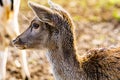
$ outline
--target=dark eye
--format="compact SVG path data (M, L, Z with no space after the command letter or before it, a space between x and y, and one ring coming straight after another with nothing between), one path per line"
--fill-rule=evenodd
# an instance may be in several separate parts
M33 23L32 25L34 29L38 29L39 28L39 24L37 23Z

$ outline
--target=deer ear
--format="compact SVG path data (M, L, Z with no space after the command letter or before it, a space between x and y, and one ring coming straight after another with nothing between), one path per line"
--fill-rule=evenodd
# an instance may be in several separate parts
M54 24L52 18L52 17L54 13L51 9L41 5L34 3L29 1L28 3L31 8L36 15L38 16L41 21L49 24L52 25Z

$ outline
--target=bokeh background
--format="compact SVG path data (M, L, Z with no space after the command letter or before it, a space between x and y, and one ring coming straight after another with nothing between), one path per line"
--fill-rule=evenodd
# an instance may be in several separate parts
M92 48L109 47L119 47L120 45L120 0L51 0L54 2L62 6L65 10L69 12L74 22L75 26L75 31L77 39L77 45L78 51L80 55L85 53ZM50 68L50 66L45 56L45 52L43 51L27 51L28 54L27 55L28 64L31 75L31 80L54 80L53 75L50 73L52 72ZM22 74L23 76L24 74L24 73L21 66L21 63L19 54L16 54L15 50L13 50L13 52L9 54L8 58L7 67L7 80L23 80ZM20 8L19 17L20 29L21 33L29 26L30 22L34 17L34 15L32 11L28 6L27 4L28 0L21 0L21 4ZM30 0L45 6L49 7L47 0Z

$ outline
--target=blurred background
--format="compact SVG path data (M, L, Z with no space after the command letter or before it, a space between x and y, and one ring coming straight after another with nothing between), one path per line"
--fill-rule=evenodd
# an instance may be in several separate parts
M120 0L51 0L54 2L62 6L65 10L69 12L74 22L75 26L75 31L77 39L77 47L80 55L83 54L92 48L109 47L119 47L120 45L120 4ZM45 55L44 51L27 51L28 55L27 53L28 64L31 75L32 80L54 80L53 75L50 73L52 72L50 68L50 66L45 56ZM19 60L19 56L14 50L13 52L9 54L8 58L7 67L7 80L23 80L22 75L23 75L21 67L21 61ZM20 10L19 15L19 21L20 29L21 33L29 26L30 22L34 17L34 15L32 11L28 6L27 4L28 0L21 0ZM49 7L47 0L30 0L45 6Z

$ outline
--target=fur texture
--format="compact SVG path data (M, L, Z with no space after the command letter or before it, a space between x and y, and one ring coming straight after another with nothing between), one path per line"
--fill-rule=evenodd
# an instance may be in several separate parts
M83 55L84 56L78 56L76 50L75 45L74 26L74 25L69 15L63 8L58 5L54 3L49 0L49 3L51 8L48 8L44 6L31 2L29 2L29 5L37 17L31 22L31 24L28 29L19 36L13 41L14 46L15 46L20 49L44 49L47 51L48 51L46 55L51 65L53 72L53 74L56 80L120 80L120 53L120 48L110 49L97 49L91 50Z

